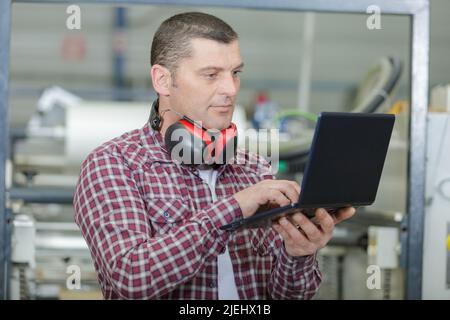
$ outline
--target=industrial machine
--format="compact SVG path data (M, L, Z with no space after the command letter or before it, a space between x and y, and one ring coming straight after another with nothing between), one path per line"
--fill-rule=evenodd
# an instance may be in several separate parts
M423 299L450 299L450 185L450 114L448 113L430 113L428 116L428 137L427 144L428 150L426 196L426 209L425 226L423 276Z

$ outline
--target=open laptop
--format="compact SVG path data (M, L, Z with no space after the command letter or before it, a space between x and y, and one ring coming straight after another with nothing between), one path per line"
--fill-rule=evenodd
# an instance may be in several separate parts
M323 112L319 116L303 178L298 202L266 211L256 213L251 217L243 218L221 227L222 230L233 231L242 227L251 227L267 225L283 216L297 212L300 208L303 213L312 218L316 208L324 208L333 213L340 208L352 206L357 207L371 205L375 200L377 191L387 152L395 119L395 115L389 114L343 113Z

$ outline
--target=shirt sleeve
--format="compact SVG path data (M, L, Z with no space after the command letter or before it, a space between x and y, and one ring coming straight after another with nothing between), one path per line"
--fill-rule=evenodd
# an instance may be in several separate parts
M316 294L322 280L322 275L319 269L316 254L302 257L294 257L289 255L286 250L281 239L281 245L278 246L276 262L274 264L269 285L269 293L273 299L310 299Z
M229 233L218 228L243 216L238 203L232 196L220 199L202 210L194 213L192 219L176 227L166 234L155 236L150 223L145 203L133 177L133 173L126 165L120 155L102 153L90 155L83 164L74 197L75 221L79 226L86 241L96 264L102 271L122 299L151 299L167 294L181 284L188 281L198 273L206 262L216 258L217 252L221 252L228 242ZM159 202L147 204L155 207Z

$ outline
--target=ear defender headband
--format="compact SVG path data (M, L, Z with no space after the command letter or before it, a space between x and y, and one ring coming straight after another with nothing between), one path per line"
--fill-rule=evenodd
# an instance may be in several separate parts
M237 147L237 130L236 126L233 122L228 128L221 130L206 129L199 123L187 117L180 114L176 111L171 109L167 109L162 112L172 111L179 115L181 119L167 128L164 138L166 146L172 158L177 160L184 164L221 164L228 163L230 159L236 155ZM151 113L149 119L152 129L159 131L162 124L162 119L159 113L159 98L152 105Z

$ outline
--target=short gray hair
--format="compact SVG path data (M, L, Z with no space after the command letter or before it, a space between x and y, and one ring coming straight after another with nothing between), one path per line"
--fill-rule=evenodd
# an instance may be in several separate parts
M201 38L213 40L222 43L230 43L238 38L237 33L224 21L212 15L199 12L188 12L175 15L164 21L157 30L152 41L150 62L152 66L156 63L167 68L174 74L181 59L189 57L191 54L190 40L197 38Z

